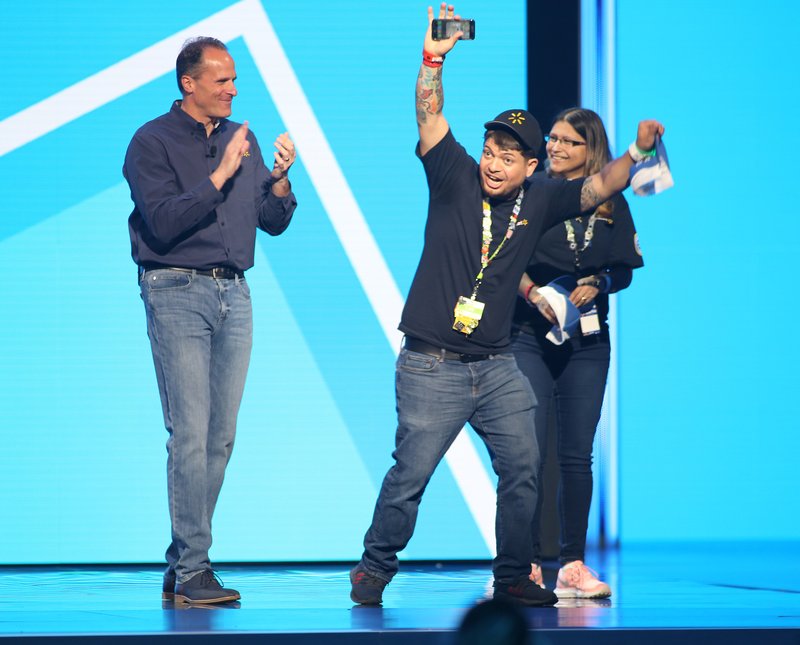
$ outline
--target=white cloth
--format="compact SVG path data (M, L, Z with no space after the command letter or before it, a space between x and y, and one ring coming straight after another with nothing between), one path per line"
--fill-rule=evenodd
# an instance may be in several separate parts
M563 280L559 278L538 289L538 293L545 298L555 314L557 322L553 326L546 336L549 341L557 345L561 345L570 338L580 321L580 313L578 309L569 299L571 290L564 286Z
M674 182L671 173L666 151L661 138L656 137L656 154L640 162L635 163L630 170L630 185L636 195L645 196L657 194L673 186Z

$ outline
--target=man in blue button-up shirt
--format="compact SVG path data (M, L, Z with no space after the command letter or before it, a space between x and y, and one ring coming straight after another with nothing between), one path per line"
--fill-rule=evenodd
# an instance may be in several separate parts
M232 101L236 95L234 63L223 43L210 37L187 41L177 59L176 72L182 99L174 102L169 112L139 128L127 150L123 171L135 206L129 220L132 256L139 268L139 279L168 438L168 495L172 529L162 596L167 601L207 604L237 601L240 593L222 586L210 565L211 520L234 442L237 416L249 362L252 339L252 308L244 271L253 266L256 227L276 236L286 229L297 204L287 174L296 157L294 145L286 132L277 137L271 169L267 168L255 137L245 124L229 121Z

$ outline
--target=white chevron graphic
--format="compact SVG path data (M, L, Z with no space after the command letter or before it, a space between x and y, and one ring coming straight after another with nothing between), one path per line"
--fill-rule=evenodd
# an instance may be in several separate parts
M403 305L403 298L308 101L263 7L258 0L242 0L7 118L0 122L0 156L7 154L174 70L174 59L184 41L193 36L210 34L225 42L242 37L286 127L292 137L304 165L391 347L397 353L402 337L397 328ZM495 492L490 478L468 433L462 431L446 455L446 461L491 554L495 555Z

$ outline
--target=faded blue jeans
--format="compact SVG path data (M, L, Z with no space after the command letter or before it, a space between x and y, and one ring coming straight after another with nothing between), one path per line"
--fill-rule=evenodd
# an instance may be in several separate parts
M168 440L167 481L172 540L166 552L168 568L175 571L177 582L183 583L199 571L210 567L209 552L212 540L211 529L212 518L234 442L237 418L250 358L252 339L252 310L248 285L244 278L222 279L166 269L144 271L139 280L147 317L147 324Z
M537 499L538 446L530 429L534 421L534 397L529 384L519 370L512 354L499 354L482 361L463 363L401 349L396 366L396 394L398 418L393 465L384 479L375 508L372 523L365 537L361 568L388 582L398 570L397 553L405 548L413 533L421 497L434 471L465 423L470 422L490 449L494 469L498 476L496 528L497 556L492 564L496 581L513 581L529 575L533 545L530 530ZM442 535L444 549L447 537Z

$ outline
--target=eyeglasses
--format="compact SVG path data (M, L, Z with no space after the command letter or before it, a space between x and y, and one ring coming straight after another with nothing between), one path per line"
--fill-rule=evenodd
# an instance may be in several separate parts
M544 137L545 141L554 145L559 143L565 148L571 148L577 146L586 145L586 142L573 140L568 138L563 137L559 137L551 134Z

